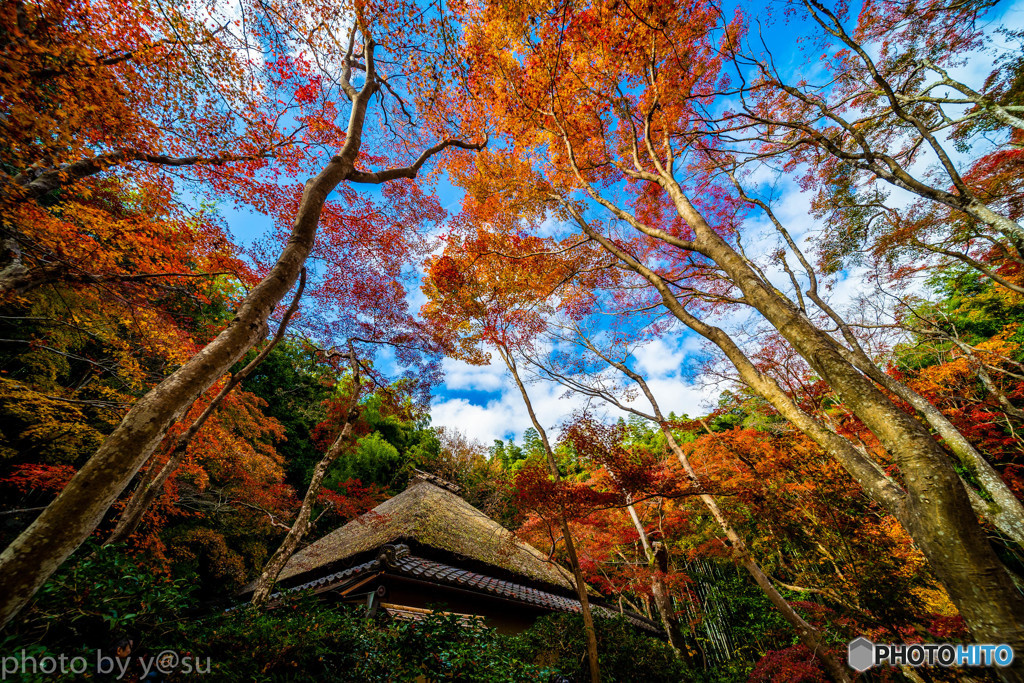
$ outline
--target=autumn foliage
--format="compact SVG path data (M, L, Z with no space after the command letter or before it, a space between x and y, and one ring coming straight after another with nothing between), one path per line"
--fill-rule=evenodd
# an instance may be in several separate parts
M4 618L29 605L15 631L44 641L59 590L80 590L82 572L148 573L142 604L181 598L175 582L187 582L208 605L263 575L267 596L287 555L401 491L417 469L454 481L466 499L571 572L579 604L637 614L663 629L671 646L649 646L668 677L781 683L855 680L843 664L845 642L862 635L882 643L1003 639L1021 648L1020 586L1024 572L1024 64L1021 32L997 3L877 0L724 5L704 0L352 1L0 0L0 539L14 561L39 569L5 573ZM583 627L556 643L544 623L518 643L540 669L554 661L578 678L624 671L599 633L616 633L580 606ZM440 397L515 415L491 448L466 433L477 425L431 425L430 402ZM498 364L516 408L487 388L441 389L445 367L467 373ZM291 621L264 614L243 625L275 643L272 668L301 648L266 624ZM139 492L156 491L121 546L99 550ZM57 552L31 540L74 527ZM88 556L57 569L88 535ZM209 642L235 642L231 618ZM88 589L71 601L96 620ZM441 618L431 622L458 646L458 630ZM343 645L367 653L370 639Z

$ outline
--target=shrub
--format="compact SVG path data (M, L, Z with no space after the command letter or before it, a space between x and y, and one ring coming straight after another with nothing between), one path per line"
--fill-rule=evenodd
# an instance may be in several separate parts
M183 630L182 650L189 649L202 660L210 656L214 678L220 681L278 681L323 680L370 682L455 680L485 683L513 683L549 680L552 670L522 660L501 635L477 622L463 623L457 616L436 612L419 621L393 621L383 614L369 619L363 608L342 606L314 598L298 598L265 613L241 609L193 622Z
M668 643L641 634L636 628L624 619L617 617L610 619L595 619L602 679L612 681L676 682L692 678ZM582 616L574 614L558 614L541 617L532 628L511 639L521 658L556 669L564 677L573 681L589 681L589 672L586 657L586 644Z

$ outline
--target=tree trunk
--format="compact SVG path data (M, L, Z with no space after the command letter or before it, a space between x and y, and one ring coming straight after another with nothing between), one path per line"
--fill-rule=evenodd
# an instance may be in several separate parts
M904 477L907 489L896 515L927 558L979 643L1009 643L1017 651L1024 651L1024 601L976 520L965 489L941 446L916 419L899 408L837 351L834 340L811 323L793 304L763 282L742 258L703 219L673 181L667 188L681 216L695 230L695 248L715 261L742 292L745 300L765 317L836 393L850 411L864 423L894 457ZM1011 680L1023 680L1024 663L1023 659L1002 672Z
M298 515L281 545L267 563L256 583L251 602L254 608L262 608L268 601L277 578L295 551L309 529L312 510L321 489L323 479L331 465L338 459L344 449L351 434L351 413L340 434L321 460L317 463Z
M685 664L689 667L693 667L693 662L682 634L671 593L661 577L667 574L669 569L667 548L660 542L655 542L652 546L652 560L658 575L652 582L652 592L671 645L678 651Z
M594 625L587 592L587 585L582 574L575 546L564 511L559 516L559 523L573 572L576 590L581 606L586 638L589 670L591 683L600 683L600 671L597 647L596 631ZM545 430L537 418L528 394L518 374L515 362L507 350L499 347L499 351L520 391L532 422L542 441L550 473L557 481L560 477L556 460Z
M768 320L894 456L907 484L906 495L893 483L873 460L855 450L847 440L821 426L816 420L802 411L773 379L760 373L726 332L702 322L687 312L661 277L592 228L575 212L574 217L591 237L657 288L667 308L683 323L717 345L738 370L743 381L773 405L781 414L837 459L876 501L895 516L910 534L965 619L978 643L1008 643L1017 651L1024 646L1024 600L989 543L972 510L968 496L946 453L919 421L899 408L837 351L835 340L816 327L790 302L761 280L745 260L711 229L672 180L663 183L681 215L695 231L696 240L691 247L716 262L741 291L745 300ZM1023 660L1000 672L1008 680L1022 680Z
M651 546L647 533L632 503L627 506L627 511L641 541L648 563L655 572L652 578L652 595L671 647L677 651L688 667L693 665L681 633L671 594L662 578L668 571L667 552L663 544L656 542Z
M591 683L600 683L600 671L597 648L596 631L587 593L587 585L584 579L569 526L564 514L560 514L559 521L567 552L574 575L574 581L581 606L587 645L588 665Z
M1024 242L1024 230L1019 223L993 210L989 206L978 200L974 200L968 206L953 206L962 210L969 215L990 226L1007 237L1016 248Z
M0 627L7 624L57 568L98 526L106 512L153 452L171 423L253 346L265 333L266 321L276 305L293 286L314 243L320 215L328 195L344 180L376 184L399 178L414 178L427 159L447 148L480 149L485 145L446 140L424 151L410 167L373 173L356 170L368 103L379 87L374 60L375 42L362 25L365 80L359 91L346 82L345 90L352 102L344 145L319 174L305 183L290 237L269 274L250 291L225 329L197 354L138 401L90 459L39 517L0 555Z
M260 365L284 336L288 323L298 308L299 302L305 286L306 272L304 267L300 273L299 283L291 304L284 314L275 336L254 359L230 379L188 429L177 438L167 461L154 477L142 483L138 489L133 493L114 530L104 544L125 542L136 530L146 512L162 491L167 480L178 468L184 460L188 446L227 395Z

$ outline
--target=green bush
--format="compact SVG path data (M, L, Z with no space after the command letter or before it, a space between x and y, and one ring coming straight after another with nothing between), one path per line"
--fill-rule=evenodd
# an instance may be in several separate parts
M89 545L77 562L68 563L43 587L31 605L0 642L0 652L37 658L85 657L92 677L98 651L111 657L119 640L132 639L131 674L137 677L142 667L135 660L170 650L200 666L210 681L291 681L322 680L364 682L435 681L464 681L486 683L587 680L586 649L581 617L573 614L542 617L533 628L517 636L502 635L478 622L465 623L456 616L436 612L419 621L392 621L385 613L369 619L364 608L347 606L310 596L299 596L271 610L256 612L243 607L226 612L196 605L194 583L153 574L118 548ZM597 620L602 678L609 681L675 681L692 679L666 643L644 636L622 619ZM195 680L195 676L179 672L158 679L164 681ZM54 675L22 676L18 680L59 680ZM114 674L93 679L114 679Z
M154 573L128 556L120 546L102 546L91 542L80 549L77 561L69 561L45 583L23 614L6 632L5 649L24 643L44 643L51 648L106 648L113 640L142 633L158 636L175 632L181 615L195 606L194 582Z
M613 681L676 682L692 678L673 650L663 641L643 635L625 619L616 617L611 619L595 619L602 680ZM550 667L567 679L574 681L589 681L583 620L579 614L555 614L540 618L531 629L509 639L521 658Z
M315 598L299 598L265 613L242 609L193 622L182 630L181 648L201 658L211 657L213 677L219 681L286 681L315 680L383 682L423 680L434 681L475 681L483 683L513 683L549 680L552 670L522 660L496 631L475 623L465 624L454 616L436 612L419 621L392 621L387 616L367 617L364 608L340 606Z
M132 640L137 653L141 645L157 645L177 639L183 619L196 604L193 596L195 582L155 574L128 556L120 546L104 546L91 542L81 548L75 560L66 563L43 586L23 613L6 629L4 638L0 639L0 655L42 659L46 657L84 657L91 667L96 661L97 651L111 656L120 641ZM22 681L54 681L54 675L34 675L30 672L19 676Z

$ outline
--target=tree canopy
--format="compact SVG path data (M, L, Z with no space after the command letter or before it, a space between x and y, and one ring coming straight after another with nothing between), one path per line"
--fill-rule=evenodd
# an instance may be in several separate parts
M220 654L219 675L279 679L634 680L642 660L651 680L854 681L845 645L858 636L889 643L1008 643L1018 658L989 675L1024 681L1024 193L1024 59L1016 9L984 0L738 2L619 0L275 0L207 1L0 0L0 575L0 643L41 653L99 648L129 632ZM410 626L302 598L284 607L270 598L284 566L304 546L398 494L421 472L448 481L472 504L564 567L580 614L545 618L513 638L436 613ZM881 670L879 680L959 680L963 669ZM635 632L608 611L640 613L664 631L664 643ZM481 424L437 421L447 403L477 408ZM252 608L210 616L246 585Z

